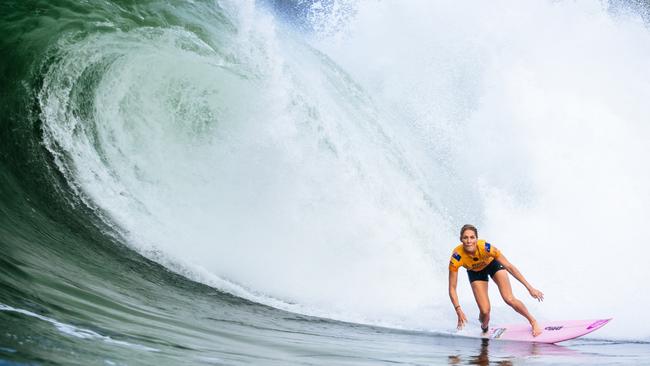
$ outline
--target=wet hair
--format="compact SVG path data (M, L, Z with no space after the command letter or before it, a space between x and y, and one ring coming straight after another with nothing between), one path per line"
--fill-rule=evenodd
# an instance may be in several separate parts
M477 228L474 226L470 224L467 224L463 225L460 231L460 238L462 242L462 237L464 232L468 230L469 230L473 231L476 237L478 237Z

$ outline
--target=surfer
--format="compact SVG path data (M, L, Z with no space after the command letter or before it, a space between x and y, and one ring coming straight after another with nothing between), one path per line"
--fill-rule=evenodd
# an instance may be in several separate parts
M460 234L461 244L454 249L449 265L449 295L458 317L457 329L462 329L467 319L459 303L456 290L458 274L458 270L461 266L466 268L473 293L479 309L479 319L482 331L486 333L489 328L490 312L490 304L488 294L488 275L494 280L504 301L516 311L527 319L532 328L532 335L537 336L542 333L541 328L522 302L514 297L509 279L508 272L526 287L532 297L543 302L543 293L530 285L518 269L508 261L498 249L484 240L479 240L476 227L469 225L464 225L461 229Z

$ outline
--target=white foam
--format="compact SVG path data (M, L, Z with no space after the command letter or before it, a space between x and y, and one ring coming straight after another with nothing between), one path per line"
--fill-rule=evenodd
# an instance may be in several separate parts
M237 33L206 26L205 40L184 29L143 29L99 35L59 45L63 57L47 73L40 99L43 113L45 144L89 206L101 209L138 251L189 277L253 300L294 311L345 320L420 329L446 329L456 321L447 296L447 260L461 224L473 222L520 267L531 282L546 292L545 305L527 303L542 319L614 316L615 321L602 330L603 334L648 339L646 309L650 298L641 296L634 304L619 300L638 295L628 276L643 284L649 279L642 266L612 267L612 263L627 263L629 243L638 243L647 216L649 175L643 169L648 152L648 104L643 101L650 85L648 31L636 17L613 18L599 3L584 1L560 3L501 1L484 4L469 2L344 2L334 20L325 12L311 12L315 22L323 15L313 50L280 29L254 2L231 3L228 9ZM77 109L75 89L87 84L93 107L87 119ZM494 320L512 321L518 317L493 296ZM462 280L459 289L464 308L474 309L470 288ZM518 296L528 296L515 286Z
M81 339L98 340L109 343L145 351L155 352L159 351L157 349L123 341L115 340L110 337L102 335L91 330L81 328L68 324L63 323L51 318L22 309L15 308L4 304L0 304L0 311L14 312L29 316L52 324L57 330L63 334Z
M471 2L383 2L379 4L359 2L356 19L339 36L322 39L318 45L362 82L373 96L404 121L412 148L409 163L431 167L427 179L433 188L441 173L450 186L442 186L444 206L450 208L457 227L466 222L478 223L481 234L498 245L534 284L546 292L545 304L528 303L538 316L548 319L615 317L613 322L593 336L649 340L648 328L650 297L639 293L639 286L650 279L642 260L634 260L644 248L644 224L648 219L650 175L647 170L650 106L643 97L650 91L650 33L640 16L622 11L611 13L605 3L586 1L562 2L540 1L499 1L484 5ZM494 300L496 320L513 321L522 319ZM525 300L530 297L520 286L515 285L515 293ZM472 309L471 294L462 295ZM442 262L444 250L435 250Z

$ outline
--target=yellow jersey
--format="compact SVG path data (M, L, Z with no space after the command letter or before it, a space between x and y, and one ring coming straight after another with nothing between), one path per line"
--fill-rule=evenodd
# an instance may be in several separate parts
M476 271L480 271L490 264L495 259L501 255L500 251L489 243L484 240L477 240L477 251L471 255L465 252L462 244L458 245L454 250L451 257L449 265L449 270L452 271L457 272L460 267L464 267L468 270Z

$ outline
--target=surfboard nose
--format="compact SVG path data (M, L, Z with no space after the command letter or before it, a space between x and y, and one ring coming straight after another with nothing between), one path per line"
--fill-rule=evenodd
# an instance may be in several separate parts
M589 325L586 329L589 330L594 330L599 328L603 326L613 319L614 318L610 318L608 319L601 319L596 321Z

